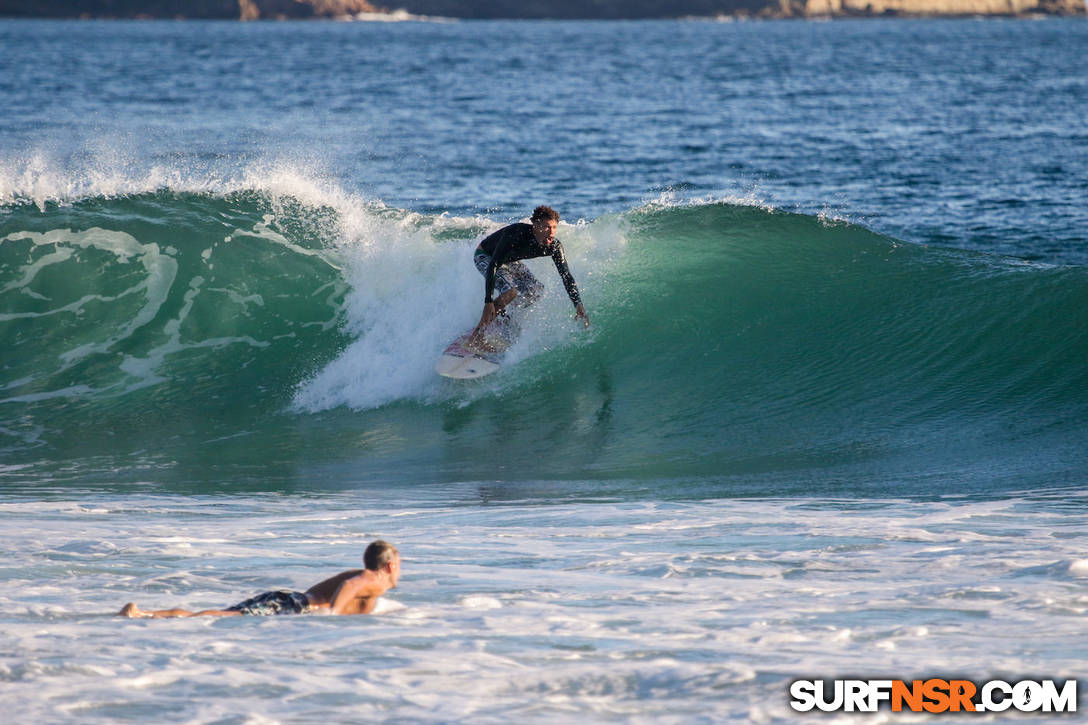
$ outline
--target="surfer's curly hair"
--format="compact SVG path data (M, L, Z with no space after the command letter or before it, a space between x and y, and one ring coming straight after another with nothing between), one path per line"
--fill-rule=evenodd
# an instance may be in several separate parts
M542 205L535 208L531 217L531 222L537 222L547 220L553 220L557 222L560 220L560 214L550 206Z

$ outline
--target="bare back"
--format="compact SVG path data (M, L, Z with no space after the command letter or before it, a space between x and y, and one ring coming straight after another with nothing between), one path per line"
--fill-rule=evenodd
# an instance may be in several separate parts
M334 595L342 583L346 580L359 575L365 571L364 569L356 569L352 570L347 570L322 581L309 588L306 593L314 607L326 607L330 605Z

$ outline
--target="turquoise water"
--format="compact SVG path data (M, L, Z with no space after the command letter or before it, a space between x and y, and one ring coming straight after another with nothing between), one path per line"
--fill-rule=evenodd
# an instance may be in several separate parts
M1085 198L1088 84L1079 68L1088 25L1072 19L1032 22L332 24L0 22L0 297L0 531L9 562L0 571L0 704L49 721L451 720L790 721L786 683L801 676L1079 677L1083 651L1088 312ZM582 330L548 261L528 263L549 287L498 375L467 384L435 376L433 360L479 316L482 281L470 262L476 241L544 201L565 214L559 232L593 324ZM367 541L381 536L402 547L405 576L374 618L127 622L108 616L128 600L147 607L221 607L268 588L303 588L357 562Z
M3 245L3 326L15 353L6 363L4 450L22 478L67 478L72 467L111 465L123 482L133 459L159 469L165 483L190 477L228 488L239 481L308 477L312 468L349 466L348 479L697 479L705 495L795 493L789 471L836 470L820 486L825 493L930 495L950 485L981 492L1076 482L1084 469L1083 424L1087 410L1088 278L1083 269L902 243L848 223L726 202L649 206L563 229L595 312L590 333L575 331L561 294L551 294L514 351L506 374L469 386L436 378L432 365L450 338L472 323L480 279L465 273L475 241L488 225L474 218L435 217L347 202L343 208L317 207L247 192L226 195L160 192L9 209ZM925 484L936 470L942 482Z

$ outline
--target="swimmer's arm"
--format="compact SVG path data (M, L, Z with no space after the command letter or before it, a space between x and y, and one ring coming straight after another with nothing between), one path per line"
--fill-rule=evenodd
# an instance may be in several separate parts
M330 605L331 614L370 614L375 607L381 591L373 582L369 581L361 575L344 580L339 586L333 596Z

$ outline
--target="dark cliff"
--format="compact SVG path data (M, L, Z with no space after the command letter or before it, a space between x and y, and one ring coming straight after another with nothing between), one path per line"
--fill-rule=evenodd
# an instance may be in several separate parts
M952 16L997 15L1012 16L1038 14L1085 15L1085 0L390 0L389 5L417 14L461 18L550 18L591 19L668 18L696 16L806 17L819 16ZM186 18L255 19L335 17L380 10L368 0L49 0L0 0L0 15L38 17Z
M242 19L332 17L376 10L375 6L365 0L52 0L45 2L38 0L0 0L0 15L32 17L159 18Z
M396 5L417 14L466 18L568 18L605 19L737 16L772 17L851 16L951 16L996 15L1010 16L1038 14L1085 15L1085 0L400 0Z

